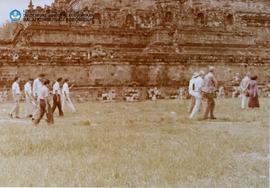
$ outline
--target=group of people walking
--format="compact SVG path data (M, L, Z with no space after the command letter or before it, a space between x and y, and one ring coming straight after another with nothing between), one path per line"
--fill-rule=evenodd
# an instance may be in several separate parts
M198 113L201 109L203 102L205 103L205 107L202 120L211 119L217 119L214 115L215 103L215 99L217 96L218 86L218 82L214 74L215 68L211 66L206 74L204 71L196 72L193 75L189 83L189 93L191 97L191 102L189 110L189 118L191 119L195 118ZM243 79L240 84L240 88L241 108L244 109L248 107L251 108L260 108L258 92L257 76L250 76L250 73L247 73Z
M73 112L77 112L70 97L70 85L69 79L58 78L53 85L51 93L50 90L50 81L45 78L45 74L41 74L35 79L30 79L24 84L25 107L25 113L26 117L31 118L34 124L37 125L46 113L47 117L47 122L52 125L54 122L53 114L57 108L59 112L59 116L64 116L63 110L66 106ZM198 113L201 109L203 102L205 103L205 108L202 120L211 119L217 119L214 115L215 103L215 99L217 95L217 89L218 83L214 74L215 68L211 66L206 74L204 71L196 72L194 73L189 83L189 93L191 96L191 103L189 111L189 118L191 119L195 118ZM244 109L248 106L250 108L259 108L260 106L258 96L258 91L257 76L251 76L248 72L241 82L240 86L241 108ZM20 77L16 77L12 85L12 92L14 104L9 115L12 118L20 118L19 114L21 94L22 95L19 84L20 82ZM53 106L50 105L50 94L53 94Z
M51 93L49 88L51 83L47 78L46 80L45 74L41 74L35 79L30 79L26 82L24 86L25 106L25 116L28 118L32 118L33 123L36 125L40 122L44 115L46 114L47 118L46 120L48 124L53 124L54 122L53 114L57 107L59 112L59 116L64 116L63 109L67 106L72 112L76 112L75 108L70 97L70 85L69 87L70 82L69 79L58 78L53 85L52 91ZM19 84L20 84L20 77L15 77L14 81L12 85L12 93L14 104L9 115L12 118L20 118L19 114L20 106L20 101L22 94ZM53 106L50 105L50 94L52 93L53 97Z

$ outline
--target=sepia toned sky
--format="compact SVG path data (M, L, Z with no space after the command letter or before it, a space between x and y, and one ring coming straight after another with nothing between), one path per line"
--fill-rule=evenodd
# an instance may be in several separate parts
M23 16L23 10L26 9L29 3L29 0L0 0L0 25L1 25L7 21L7 20L10 21L9 14L12 10L16 9L20 11L22 14ZM40 6L49 5L55 0L32 0L35 7L36 6Z

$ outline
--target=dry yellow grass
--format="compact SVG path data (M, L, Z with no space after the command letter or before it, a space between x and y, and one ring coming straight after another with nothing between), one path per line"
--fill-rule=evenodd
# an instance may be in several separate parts
M9 108L11 104L0 104L0 165L1 169L0 178L0 186L100 186L133 187L167 187L200 188L268 188L268 115L269 105L266 99L261 100L262 106L260 110L248 110L240 111L235 98L217 101L217 111L216 116L220 119L213 121L192 121L186 118L188 101L168 101L129 103L122 102L112 103L88 103L78 105L80 111L74 115L67 113L65 118L56 118L56 124L50 128L43 123L38 127L34 127L27 120L13 121L8 120L5 110Z

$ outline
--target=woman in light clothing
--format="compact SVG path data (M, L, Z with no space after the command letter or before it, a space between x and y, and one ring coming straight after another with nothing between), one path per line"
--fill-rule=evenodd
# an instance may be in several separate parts
M62 108L64 109L66 105L67 105L71 112L75 113L76 111L76 110L71 100L70 95L70 88L72 87L69 87L69 81L70 80L66 79L65 78L62 90L63 99L62 104Z

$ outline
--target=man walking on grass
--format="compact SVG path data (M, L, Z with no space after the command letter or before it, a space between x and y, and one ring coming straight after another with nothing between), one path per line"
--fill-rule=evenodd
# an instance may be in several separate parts
M216 119L216 117L214 115L215 102L214 98L216 98L216 94L217 86L218 83L214 75L214 72L215 68L211 66L210 68L209 66L209 70L208 74L205 75L203 83L202 92L203 99L206 101L206 105L204 115L203 120L210 119Z
M44 81L45 74L39 74L37 78L34 80L33 85L33 94L35 102L35 105L33 111L33 116L32 114L33 119L36 119L39 115L39 104L38 104L39 102L38 97L40 92L43 85L43 81Z
M13 118L15 113L15 118L20 119L19 114L19 104L20 100L21 92L19 85L20 79L19 77L15 77L14 81L12 85L12 90L13 102L13 106L9 115L10 115L11 118Z
M190 115L195 105L195 98L193 94L195 80L197 76L198 73L196 72L194 73L193 73L192 77L189 82L189 95L191 96L191 100L189 108L189 113Z
M53 86L53 103L52 112L53 114L57 106L59 112L59 116L64 116L64 114L62 110L62 106L61 87L60 85L63 79L64 78L58 78L54 85Z
M34 125L38 125L45 114L46 114L47 118L47 123L49 124L53 124L53 117L51 112L50 114L51 108L50 110L49 95L49 89L48 89L50 82L49 80L45 80L43 85L40 91L38 96L39 102L39 110L40 112L38 118L34 120Z
M24 85L25 101L25 113L26 117L31 118L32 118L33 110L35 106L35 102L32 93L33 95L32 91L32 87L33 79L29 79L27 83Z
M203 85L203 78L204 72L202 71L199 72L201 73L197 73L194 75L195 79L192 87L191 95L195 98L195 105L189 117L191 119L193 119L200 110L201 104L202 102L201 89Z

